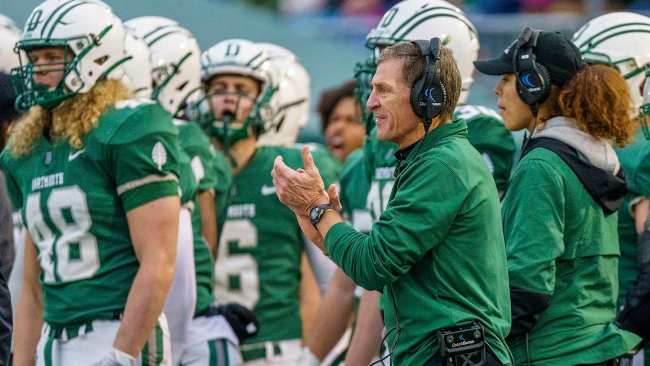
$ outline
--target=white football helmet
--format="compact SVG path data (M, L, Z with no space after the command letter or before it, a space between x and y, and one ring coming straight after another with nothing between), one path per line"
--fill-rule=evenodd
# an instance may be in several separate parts
M270 43L257 43L261 48L268 51L269 57L269 74L271 81L277 88L270 101L271 109L273 113L272 120L267 129L260 137L258 141L258 146L288 146L296 142L300 129L308 123L310 109L310 98L311 80L309 75L299 62L295 54L284 48Z
M458 104L466 103L470 87L473 81L474 62L477 58L479 47L478 34L474 26L460 9L446 1L438 0L404 0L395 5L384 14L377 27L371 30L366 39L366 47L373 50L376 59L379 55L381 47L390 46L402 41L427 40L438 36L441 40L442 45L451 49L462 77L462 88Z
M642 15L628 12L617 12L603 15L588 22L574 35L572 41L579 48L586 62L601 63L617 68L626 80L634 102L638 108L643 103L644 97L642 90L646 77L644 72L650 68L650 18Z
M10 73L12 69L20 66L20 60L18 56L14 51L14 48L16 44L20 39L21 32L14 21L0 13L0 72L8 74Z
M56 88L47 90L37 87L33 81L33 67L25 57L21 57L21 66L11 71L18 96L17 107L25 110L34 105L40 105L47 109L55 108L64 100L78 93L86 93L99 81L105 78L123 79L123 70L121 63L125 56L124 48L125 32L121 21L105 3L97 0L90 1L74 0L67 1L47 0L32 11L25 26L20 39L16 46L18 50L27 51L31 49L43 47L65 47L66 51L71 50L73 54L70 60L57 65L51 64L50 71L60 70L64 72L63 80Z
M192 34L173 20L160 17L148 16L128 20L125 24L129 31L144 39L150 49L152 73L154 88L151 98L160 102L162 106L177 118L184 113L186 107L198 101L201 82L200 73L200 50L196 41Z
M271 123L272 112L269 102L278 88L271 83L270 72L269 52L251 41L240 39L231 39L219 43L212 47L204 53L201 59L202 68L201 74L206 92L212 78L221 75L239 75L249 77L259 82L260 86L260 92L255 102L253 110L245 121L240 124L231 126L223 121L215 120L212 114L212 105L202 107L207 113L206 117L208 126L208 133L226 145L231 145L250 136L253 127L257 128L259 132L263 132ZM211 103L211 95L207 94L205 98L205 103Z
M128 60L124 64L125 75L124 79L125 85L128 85L134 93L136 98L151 98L153 90L152 83L152 70L150 58L151 55L148 46L144 40L136 36L127 30L125 41L125 49Z

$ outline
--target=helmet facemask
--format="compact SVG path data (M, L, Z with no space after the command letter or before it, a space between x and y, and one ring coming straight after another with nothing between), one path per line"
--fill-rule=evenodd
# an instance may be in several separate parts
M650 141L650 129L648 125L650 122L650 71L646 71L645 76L646 76L645 83L642 93L643 93L643 104L639 108L639 120L641 127L646 139Z
M16 106L17 110L24 112L34 105L38 105L46 109L53 109L57 107L64 101L83 91L86 86L85 80L80 69L81 60L101 42L102 37L113 27L109 25L98 36L78 37L66 39L56 39L44 40L40 39L19 41L14 50L19 55L20 66L11 70L12 84L17 95ZM25 54L34 49L48 47L61 47L64 51L64 57L62 62L32 64ZM62 73L62 77L57 86L53 88L43 84L37 84L34 79L34 75L40 73L51 73L58 72ZM105 78L108 73L122 63L118 62L101 75L97 80ZM93 61L100 66L107 61L107 57L102 57ZM76 55L71 46L79 50ZM91 77L93 71L88 71Z
M365 107L372 91L372 87L371 83L373 77L376 72L377 66L376 61L374 57L371 57L356 64L354 70L357 86L354 91L354 97L358 105L359 115L359 122L366 126L366 134L370 133L370 132L375 125L374 113Z
M225 151L238 142L248 138L253 135L258 136L267 130L269 122L273 119L274 114L269 103L273 95L277 91L277 87L272 86L262 89L262 94L255 99L242 93L233 93L225 91L218 91L205 94L203 98L192 107L199 110L199 122L206 127L208 134L216 139L223 147ZM221 95L233 95L236 99L233 113L226 113L216 118L216 110L213 97ZM252 111L241 121L237 121L237 113L244 99L250 100L253 104Z

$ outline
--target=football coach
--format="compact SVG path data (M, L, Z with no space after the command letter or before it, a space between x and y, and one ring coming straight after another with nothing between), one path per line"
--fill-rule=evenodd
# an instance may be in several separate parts
M507 266L498 195L494 181L483 159L467 140L467 124L463 119L451 121L461 89L461 77L451 51L440 45L440 40L435 38L430 41L402 42L382 50L372 82L373 89L366 106L375 114L378 138L400 145L395 155L400 162L396 172L397 178L386 209L368 235L360 234L346 224L338 213L340 205L334 186L330 186L327 192L307 147L301 151L305 169L292 170L284 164L281 157L276 158L272 174L280 201L292 209L307 237L317 245L362 288L382 291L382 305L386 327L389 331L388 339L394 365L459 366L466 364L502 365L511 363L511 355L504 340L510 329L510 305Z

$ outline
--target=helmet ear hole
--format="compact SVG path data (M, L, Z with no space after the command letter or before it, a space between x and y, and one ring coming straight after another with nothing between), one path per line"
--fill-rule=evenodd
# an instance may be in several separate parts
M109 56L104 56L99 58L98 58L94 60L94 63L101 66L102 65L107 61L108 57Z

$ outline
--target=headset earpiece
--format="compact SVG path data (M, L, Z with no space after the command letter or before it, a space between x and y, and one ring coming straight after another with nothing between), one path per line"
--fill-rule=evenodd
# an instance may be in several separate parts
M429 122L441 113L446 102L446 92L440 78L440 71L438 66L441 43L439 38L432 38L429 42L421 40L411 42L419 47L422 54L426 59L426 66L423 76L415 82L411 89L410 96L410 102L412 109L417 116L423 119L424 122Z
M516 85L518 94L521 100L531 107L535 114L538 106L548 98L551 88L551 81L549 72L544 66L536 61L536 57L534 51L540 31L536 31L526 26L519 37L513 55L513 66L517 82Z

